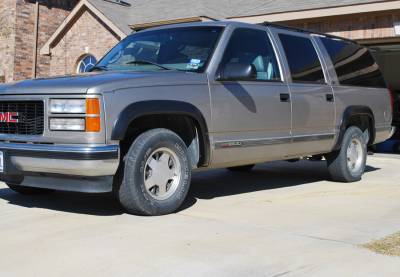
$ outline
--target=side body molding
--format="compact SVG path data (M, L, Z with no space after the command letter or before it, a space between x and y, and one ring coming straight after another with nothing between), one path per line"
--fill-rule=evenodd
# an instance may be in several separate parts
M111 136L111 140L123 140L125 137L127 129L134 120L143 116L158 115L182 115L187 116L193 119L195 123L199 133L200 150L202 154L199 164L203 166L208 165L210 160L210 144L207 125L204 116L198 108L191 104L186 102L169 100L151 100L147 101L136 102L129 105L121 112L114 124Z
M334 150L336 150L340 149L344 134L348 125L350 121L353 116L367 116L370 120L372 124L371 129L370 138L370 142L373 142L375 139L375 119L372 111L369 107L365 106L348 106L343 113L342 117L342 121L340 126L339 135L337 141L335 145Z

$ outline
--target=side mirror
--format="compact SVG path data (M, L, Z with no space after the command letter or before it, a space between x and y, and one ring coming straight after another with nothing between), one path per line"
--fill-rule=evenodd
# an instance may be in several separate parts
M219 81L243 81L256 80L257 78L257 71L254 65L250 64L238 63L229 63L225 65L225 66L219 73L217 79Z

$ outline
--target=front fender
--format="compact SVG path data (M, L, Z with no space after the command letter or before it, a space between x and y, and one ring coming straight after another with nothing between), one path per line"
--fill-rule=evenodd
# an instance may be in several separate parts
M111 139L120 141L124 139L127 131L130 125L134 120L144 116L157 115L183 115L192 118L196 124L199 132L199 138L201 143L204 148L204 155L205 153L204 161L201 161L202 164L208 164L209 161L210 145L208 134L208 130L205 118L199 109L190 103L180 101L168 100L152 100L148 101L142 101L133 103L124 108L114 123L111 135Z

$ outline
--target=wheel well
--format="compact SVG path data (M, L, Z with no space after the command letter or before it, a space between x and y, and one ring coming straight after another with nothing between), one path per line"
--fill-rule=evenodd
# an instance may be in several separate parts
M354 126L359 127L364 133L367 129L369 136L368 145L372 145L375 140L375 121L374 116L370 108L362 106L352 106L347 108L343 114L343 119L342 123L340 127L340 131L338 139L334 148L334 150L340 150L344 134L349 127Z
M356 114L351 116L346 120L346 124L345 129L347 130L349 127L354 126L359 128L364 132L368 129L369 137L368 145L372 144L374 140L375 132L374 126L373 119L370 115L366 114Z
M155 128L163 128L168 129L176 133L184 142L188 148L188 153L193 167L201 166L205 156L206 149L203 135L198 122L192 117L185 115L163 114L158 114L154 115L147 115L136 118L130 123L126 131L124 138L120 143L121 147L122 157L126 153L134 140L142 133Z

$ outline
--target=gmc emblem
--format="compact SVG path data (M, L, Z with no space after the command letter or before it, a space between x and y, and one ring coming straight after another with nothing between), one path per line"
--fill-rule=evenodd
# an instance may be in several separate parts
M19 122L18 115L19 117L19 113L17 112L0 112L0 122L11 123L17 123Z

